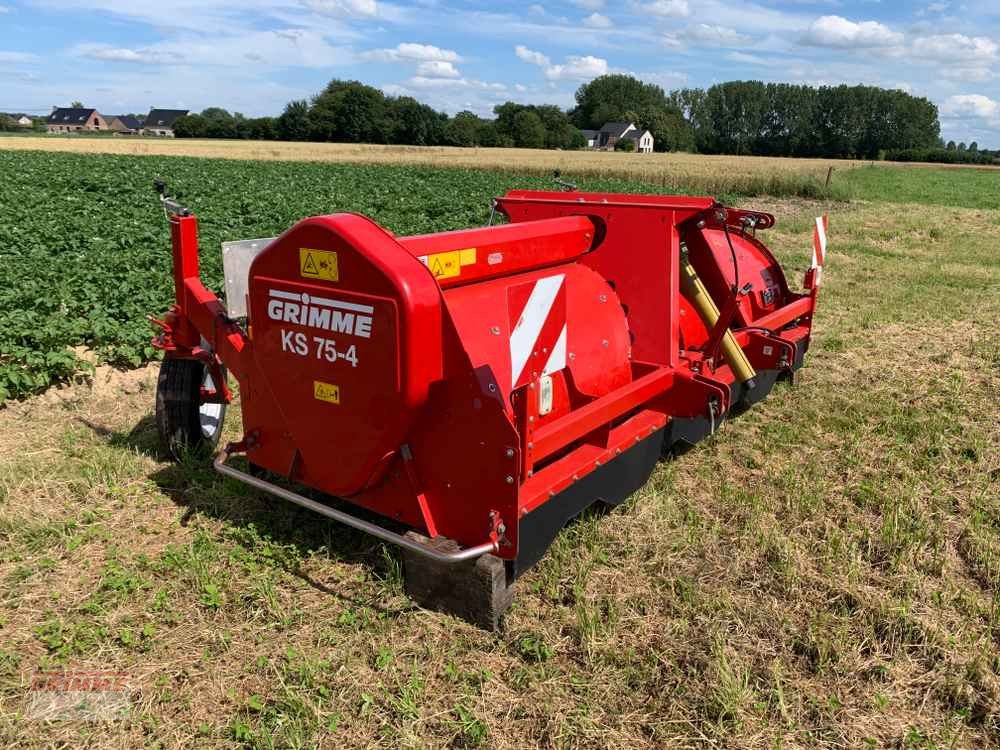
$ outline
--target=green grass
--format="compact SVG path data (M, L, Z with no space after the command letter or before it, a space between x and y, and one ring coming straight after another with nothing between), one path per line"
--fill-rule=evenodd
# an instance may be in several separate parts
M864 200L974 208L995 210L1000 208L1000 168L936 168L921 166L907 167L898 165L892 168L881 166L858 167L836 176L834 181L846 186L853 198Z

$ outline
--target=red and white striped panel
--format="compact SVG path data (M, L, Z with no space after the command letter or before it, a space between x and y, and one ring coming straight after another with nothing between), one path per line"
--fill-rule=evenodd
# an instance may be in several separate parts
M822 271L825 261L827 246L828 215L816 218L815 225L813 243L812 268L815 269L814 278L814 285L818 287L821 283Z
M515 389L530 382L534 372L538 377L556 372L566 367L567 336L565 274L559 274L511 287L508 291L508 307L511 330L510 341L511 375L512 388Z

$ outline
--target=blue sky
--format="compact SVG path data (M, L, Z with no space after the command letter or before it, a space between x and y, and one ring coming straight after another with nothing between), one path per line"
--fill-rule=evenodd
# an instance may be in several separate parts
M570 106L579 84L605 72L628 72L669 89L737 79L800 82L814 84L861 83L900 88L929 98L940 106L944 137L1000 149L1000 2L994 0L895 2L872 0L759 0L753 4L723 0L566 0L516 3L475 0L156 0L0 0L0 109L43 112L76 99L110 114L160 107L199 109L214 105L251 115L278 114L287 100L312 96L332 77L360 79L393 94L409 94L451 113L466 108L487 116L495 103L509 100Z

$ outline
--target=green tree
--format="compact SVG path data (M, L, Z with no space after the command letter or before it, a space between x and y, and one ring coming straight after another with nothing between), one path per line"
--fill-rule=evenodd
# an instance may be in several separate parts
M470 111L461 111L450 120L445 131L445 140L449 145L468 147L479 145L480 131L482 124L480 118Z
M386 143L389 128L386 116L386 104L384 94L379 90L356 81L333 80L313 101L309 114L312 137L321 141Z
M623 115L628 112L640 112L651 108L666 108L668 104L666 96L662 88L654 84L645 83L632 76L621 74L611 74L598 77L579 87L575 94L576 106L569 115L578 128L599 128L607 122L623 119Z
M391 128L389 139L390 143L413 145L436 145L444 142L444 133L447 122L447 116L437 112L433 108L410 97L402 97L386 100L387 120Z
M623 138L615 144L615 150L623 152L635 152L635 143L631 139L627 139Z
M587 139L581 131L581 130L574 127L568 148L575 150L583 149L587 148Z
M950 151L957 151L957 147L956 142L952 140L947 142L946 149Z
M207 137L207 124L205 120L201 115L195 114L190 114L178 118L174 123L173 127L174 135L179 138L202 138Z
M309 119L309 104L304 99L287 103L282 115L277 119L277 131L279 139L289 141L304 141L309 139L311 129Z
M515 146L523 148L541 148L545 147L546 131L540 116L531 110L526 109L517 113L513 118L512 135Z
M74 101L70 103L70 108L78 109L82 109L84 108L84 104L82 102L78 101Z
M972 141L969 145L968 150L971 152L976 153L979 151L979 147L977 142L976 141Z

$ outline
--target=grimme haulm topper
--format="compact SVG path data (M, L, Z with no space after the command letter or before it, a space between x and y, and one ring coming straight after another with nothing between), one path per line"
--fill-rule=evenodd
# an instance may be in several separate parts
M217 444L230 394L227 372L239 382L244 436L218 452L214 465L221 473L404 548L408 590L419 600L495 626L517 577L539 560L566 522L596 501L616 506L646 482L660 456L681 444L693 444L769 393L777 379L793 377L808 347L825 247L825 220L818 220L813 260L802 294L791 291L779 264L755 234L774 225L771 214L725 207L712 198L516 190L493 202L506 224L419 236L398 237L362 215L336 214L303 219L278 238L224 244L226 305L199 279L197 219L158 185L172 231L176 302L162 320L154 344L165 352L157 392L157 423L170 452ZM335 507L289 488L302 485L371 512ZM247 472L229 464L234 454L245 454Z

